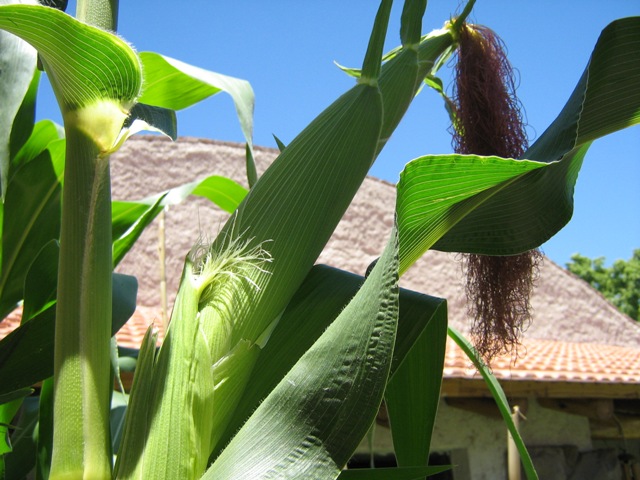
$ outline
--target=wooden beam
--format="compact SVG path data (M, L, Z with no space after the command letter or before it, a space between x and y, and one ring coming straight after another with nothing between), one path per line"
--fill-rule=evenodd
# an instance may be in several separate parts
M591 435L593 439L613 439L618 440L622 439L631 440L636 440L640 439L640 417L617 414L615 417L608 421L596 420L590 420Z
M502 418L501 414L493 398L463 397L445 397L445 403L451 407L460 409L481 415L489 418L498 419ZM512 408L517 405L524 416L528 410L528 398L518 398L516 399L509 399L509 403Z
M562 398L617 399L640 399L640 385L627 383L536 381L525 380L500 380L501 385L507 396L514 397ZM446 397L491 397L491 394L483 379L479 376L473 378L445 377L442 386L442 395Z

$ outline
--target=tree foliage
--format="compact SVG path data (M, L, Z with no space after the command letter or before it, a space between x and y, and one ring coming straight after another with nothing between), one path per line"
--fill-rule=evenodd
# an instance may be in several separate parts
M593 259L577 254L573 255L570 262L566 266L569 271L583 279L607 298L622 312L634 319L640 321L640 249L635 249L632 256L629 260L616 260L611 267L605 266L605 257L600 257Z

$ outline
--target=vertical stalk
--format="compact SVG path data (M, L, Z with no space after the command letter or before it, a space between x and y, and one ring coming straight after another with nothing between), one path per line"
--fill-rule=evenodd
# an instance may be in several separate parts
M119 0L78 0L76 11L76 18L88 24L96 26L106 30L117 31L117 21L119 4Z
M64 478L111 479L112 461L109 422L111 380L110 347L112 308L112 254L110 169L108 156L101 156L99 147L91 137L83 132L82 119L64 113L66 139L66 151L59 261L54 364L54 423L51 479ZM77 19L107 30L116 31L118 0L78 0Z
M67 123L65 127L67 143L61 229L55 340L54 375L54 420L53 451L51 478L87 478L98 479L111 477L111 459L109 429L110 365L112 248L111 243L111 206L109 160L101 157L95 143L75 126Z

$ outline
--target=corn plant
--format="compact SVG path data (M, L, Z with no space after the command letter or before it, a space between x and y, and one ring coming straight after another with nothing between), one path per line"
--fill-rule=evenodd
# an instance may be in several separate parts
M529 479L537 475L512 422L505 395L465 339L447 326L446 301L397 288L397 279L428 249L510 256L539 246L567 223L571 215L573 186L590 141L640 121L640 19L621 19L605 29L571 98L556 120L520 159L466 155L427 155L407 164L398 182L397 219L386 247L366 277L314 264L375 159L424 83L438 87L435 73L457 46L459 32L474 2L440 30L421 35L426 0L405 0L400 29L401 46L382 56L392 1L382 0L376 18L355 86L330 105L289 144L259 179L254 168L251 141L253 97L249 84L154 53L138 53L114 34L118 2L78 2L78 19L43 5L0 5L0 27L30 43L38 53L13 37L1 37L4 67L0 76L7 107L0 118L0 174L3 198L0 315L5 316L23 301L23 324L0 343L0 424L15 442L0 443L1 470L7 478L18 478L35 466L39 478L359 478L414 479L438 471L428 465L429 446L439 398L447 331L466 350L480 368L517 442ZM135 281L111 271L162 208L191 194L204 195L232 214L212 243L195 245L187 258L167 335L158 351L155 336L149 331L141 347L122 436L113 452L109 424L114 348L110 338L135 309ZM212 176L138 202L111 202L109 182L109 155L140 128L157 129L175 138L175 112L220 91L232 95L246 140L248 191L228 179ZM374 420L384 397L388 405L399 468L388 471L342 469ZM50 78L63 115L64 137L52 122L32 123L37 76L36 57ZM18 434L39 415L36 449L22 470ZM39 406L29 409L30 386L43 380ZM10 422L21 404L24 412L18 428Z

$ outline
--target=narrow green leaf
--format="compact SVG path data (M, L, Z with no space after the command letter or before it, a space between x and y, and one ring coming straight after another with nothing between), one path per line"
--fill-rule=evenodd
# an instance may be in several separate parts
M53 394L54 382L52 377L43 380L39 397L38 423L36 427L37 431L36 440L37 455L36 466L36 480L44 480L49 478L51 462L51 456L53 445Z
M204 479L223 478L336 478L374 419L380 404L390 367L395 337L398 308L397 277L397 247L395 230L384 253L356 296L318 340L298 361L266 399L261 404L203 477Z
M165 197L160 195L156 202L151 205L140 204L131 202L112 202L112 223L113 245L113 266L118 265L146 228L162 210L161 202Z
M123 434L116 462L114 473L114 478L130 478L144 448L149 429L148 418L146 414L134 414L146 410L152 399L151 394L153 383L153 365L155 358L155 348L157 337L150 326L146 333L141 346L126 414Z
M208 199L222 209L230 213L234 212L247 194L247 190L233 180L225 177L213 175L204 179L179 186L162 193L137 202L128 202L116 201L112 203L113 262L116 266L131 248L148 225L154 220L164 207L181 203L190 195L196 195Z
M422 480L426 477L450 470L451 466L417 467L412 467L385 468L365 469L353 469L343 470L337 478L340 480Z
M448 334L465 353L480 373L485 381L499 409L505 423L510 432L518 450L528 480L537 480L538 478L536 471L525 445L515 425L511 416L511 410L505 394L499 383L488 367L484 363L481 357L470 343L456 330L452 327L448 327Z
M273 135L274 139L275 140L280 153L282 153L286 147L286 145L275 135Z
M141 52L140 56L145 74L142 95L139 101L146 104L176 110L180 110L192 105L220 92L224 92L230 95L234 103L240 124L247 146L247 172L250 186L254 184L257 180L253 158L253 126L254 94L250 85L247 81L213 72L193 66L172 58L151 52Z
M381 2L376 17L363 63L362 74L357 81L367 84L377 84L380 71L380 67L389 20L392 4L392 0L381 0Z
M37 55L35 49L19 38L9 33L0 31L0 103L1 107L0 112L0 191L4 200L8 179L11 154L11 137L13 133L12 128L24 99L30 88L31 81L36 71L36 65Z
M427 0L409 0L405 1L402 13L400 35L403 46L407 46L412 45L416 46L420 43L422 28L422 20L427 4Z
M603 31L595 47L588 65L566 105L555 120L522 157L544 162L557 162L546 169L528 174L509 185L454 226L432 247L439 250L496 255L515 254L539 246L561 229L571 218L573 211L573 193L577 176L590 143L599 137L640 122L640 16L616 20ZM523 218L530 228L522 230Z
M428 249L454 226L459 221L484 202L508 182L525 174L549 166L546 163L490 157L451 154L447 155L427 156L414 160L407 165L401 174L398 186L397 212L400 236L400 250L401 272L405 271ZM508 235L512 238L519 233L514 226L510 231L505 231L477 234L471 232L467 244L477 237L484 240L488 234L491 239L500 235ZM531 224L529 217L522 217L519 223L520 230L530 231L540 226Z
M415 467L428 465L432 435L439 403L444 364L447 332L447 313L446 304L442 305L425 327L387 385L385 398L391 426L395 455L399 466Z
M18 390L0 395L0 404L4 404L20 398L24 398L34 392L33 388L28 387L26 388L18 389ZM0 423L8 424L9 422L5 419L6 420L0 421Z

